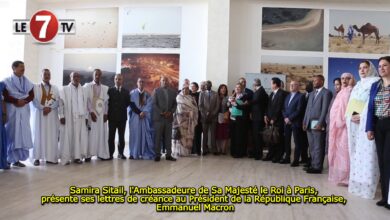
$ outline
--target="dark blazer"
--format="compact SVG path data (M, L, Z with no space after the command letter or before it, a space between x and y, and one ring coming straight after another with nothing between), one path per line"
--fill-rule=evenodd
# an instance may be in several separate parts
M367 114L366 131L366 132L375 130L375 98L380 89L381 81L382 80L379 80L371 85L370 93L369 98Z
M199 98L200 92L191 93L193 92L191 92L190 94L195 100L197 104L198 107L199 104ZM201 124L201 114L199 110L199 107L198 109L198 125Z
M168 94L168 103L164 103L166 99L165 96L163 89L165 89L160 87L156 89L155 89L152 96L153 104L153 119L154 121L158 121L162 119L161 113L168 111L172 113L173 114L176 110L177 104L176 100L177 92L170 88L167 88ZM164 105L165 107L167 104L168 109L164 109ZM173 117L171 117L170 121L173 121Z
M198 106L201 114L201 118L202 122L206 122L207 121L207 117L206 116L209 111L209 113L212 121L217 121L218 114L220 107L220 100L218 95L217 92L216 92L212 90L208 91L207 90L205 91L200 93L199 98ZM207 97L210 95L210 98Z
M257 90L256 90L254 94L251 102L251 106L252 120L257 121L263 121L264 119L264 115L266 114L268 102L268 96L263 87L261 87Z
M277 124L282 125L284 120L283 121L283 116L282 112L284 104L285 99L288 94L289 93L281 89L280 88L273 99L274 93L274 92L271 93L269 97L268 107L267 112L267 114L266 114L269 119L274 121L274 124Z
M245 88L244 93L248 99L248 100L252 100L253 98L254 93L251 89Z
M315 91L317 90L312 91L309 95L308 102L306 108L303 124L308 128L310 127L310 121L313 120L318 120L318 124L322 126L324 128L326 128L326 117L331 100L333 95L332 94L328 89L324 88L322 88L322 89L317 96L316 98L315 95Z
M291 93L285 98L284 107L282 112L283 116L283 118L287 118L291 121L292 126L297 128L302 127L303 117L304 117L305 109L306 103L305 105L306 100L305 95L299 92L297 92L289 104L290 99L292 95L292 93Z
M195 100L198 106L199 102L199 98L200 92L194 92L196 93L191 92L190 94Z
M126 121L127 119L127 108L130 104L130 98L129 91L126 89L122 87L120 92L117 91L116 87L110 87L107 92L109 97L108 102L108 120L113 121Z

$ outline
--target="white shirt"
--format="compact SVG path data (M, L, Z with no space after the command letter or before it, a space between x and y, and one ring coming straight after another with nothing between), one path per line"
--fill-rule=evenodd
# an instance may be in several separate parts
M138 87L137 89L140 94L141 94L145 91L143 90L141 91Z
M272 101L276 95L276 93L281 89L279 88L273 91Z
M318 89L315 89L315 95L314 99L315 99L324 87L322 87Z
M297 93L298 92L291 92L291 96L289 101L288 104L289 106L294 97Z

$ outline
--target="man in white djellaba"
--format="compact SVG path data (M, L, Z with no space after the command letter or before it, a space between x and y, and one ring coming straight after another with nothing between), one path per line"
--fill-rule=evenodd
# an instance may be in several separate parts
M102 160L108 160L110 157L108 143L108 87L101 84L102 72L100 69L95 69L93 73L93 81L84 85L84 88L87 102L88 120L90 129L88 136L88 145L87 156L84 162L89 162L92 156L96 156Z
M34 117L32 121L33 145L33 153L34 165L36 166L40 165L40 160L44 160L50 164L58 164L58 146L59 124L58 114L59 100L59 93L58 88L50 83L51 73L49 69L42 69L42 82L38 84L34 85L34 92L35 96L33 102L33 115Z
M88 120L87 103L83 88L80 84L80 74L77 72L72 72L70 75L71 82L60 91L60 105L59 109L60 123L60 154L61 164L66 165L70 164L71 159L75 164L81 164L83 158L87 158L88 136L88 131L87 126Z

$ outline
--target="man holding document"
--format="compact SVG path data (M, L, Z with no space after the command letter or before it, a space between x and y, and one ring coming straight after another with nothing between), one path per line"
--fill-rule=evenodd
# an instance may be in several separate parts
M308 101L303 122L303 129L307 131L307 136L308 136L311 161L310 167L306 170L307 172L313 174L322 172L325 150L326 124L325 120L329 105L332 98L332 93L327 89L323 87L325 81L323 75L316 75L313 79L313 85L314 89L309 95Z

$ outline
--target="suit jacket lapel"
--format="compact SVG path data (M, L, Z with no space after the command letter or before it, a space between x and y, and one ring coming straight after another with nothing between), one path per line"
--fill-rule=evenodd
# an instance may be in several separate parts
M300 93L298 92L297 92L292 99L290 103L290 106L295 100L296 99L297 99ZM291 92L290 95L292 95Z
M316 98L314 95L313 106L315 104L322 94L324 90L324 88L322 89L321 90L317 95Z
M280 92L279 90L276 94L274 93L272 102L274 102L272 103L276 102L277 97L278 99L278 95Z
M309 101L308 105L310 103L311 104L310 109L312 109L313 108L315 99L314 100L315 96L315 92L312 92L311 96L310 94L309 97L308 103Z

